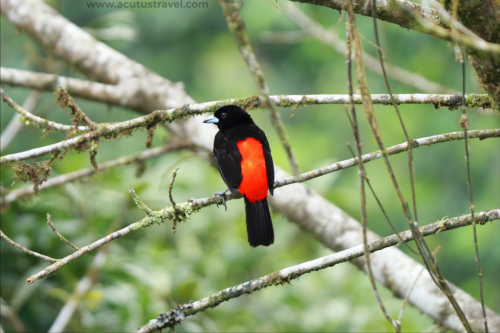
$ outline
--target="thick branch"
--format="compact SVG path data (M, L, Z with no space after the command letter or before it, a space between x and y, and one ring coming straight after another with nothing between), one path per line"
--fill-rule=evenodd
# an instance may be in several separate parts
M119 87L120 94L103 89L101 100L108 98L114 100L119 96L127 101L126 105L132 109L147 113L152 110L177 107L194 101L185 93L183 84L175 84L151 71L142 65L133 61L105 44L96 40L86 32L69 21L52 8L40 0L1 0L1 12L9 21L31 37L51 53L63 59L74 68L96 81L120 86ZM71 89L72 84L81 82L73 81L68 83ZM92 95L96 96L98 91L94 90ZM43 24L39 23L43 18ZM46 85L50 84L45 81Z
M104 103L110 105L117 105L130 108L142 112L143 108L135 103L128 94L130 92L125 85L114 85L60 76L53 74L43 73L0 67L0 84L5 85L23 87L52 92L56 91L59 87L63 87L69 94L90 100Z
M393 5L390 0L385 1L377 1L377 10L376 15L377 19L391 23L397 24L403 28L410 29L415 29L418 27L406 16L400 12L398 6ZM447 28L446 24L442 20L438 12L431 8L405 0L395 0L401 5L405 5L412 10L411 11L425 19L441 26ZM346 0L290 0L294 2L323 6L339 11L345 10L347 2ZM372 16L370 8L370 0L357 0L353 5L354 13L370 17Z
M183 320L186 316L190 316L204 310L217 306L222 302L272 286L281 285L288 283L292 280L296 279L305 274L335 266L335 265L361 257L364 255L363 245L358 245L349 249L278 271L256 279L223 290L209 297L193 302L179 306L172 311L160 314L157 318L152 320L147 324L137 329L135 332L144 333L158 331L167 328L172 328ZM445 231L471 225L472 221L471 215L462 215L462 216L451 219L441 225L437 223L432 223L420 228L421 232L425 237L441 231ZM375 240L368 244L368 251L371 253L390 247L399 245L402 242L408 242L414 239L410 230L393 235ZM495 209L477 214L478 219L480 219L482 225L489 221L500 219L500 209ZM498 316L489 309L489 316ZM428 272L423 273L428 276Z

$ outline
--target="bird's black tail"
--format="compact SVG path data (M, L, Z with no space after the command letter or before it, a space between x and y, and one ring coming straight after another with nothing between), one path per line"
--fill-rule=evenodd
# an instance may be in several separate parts
M254 247L261 245L268 246L274 243L274 234L272 222L267 200L267 198L259 202L250 203L246 197L244 197L245 203L246 221L248 240L251 246Z

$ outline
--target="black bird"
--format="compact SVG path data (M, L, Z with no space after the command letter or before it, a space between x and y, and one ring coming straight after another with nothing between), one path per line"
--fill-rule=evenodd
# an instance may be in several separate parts
M220 108L210 117L203 122L216 124L219 130L215 137L213 150L219 172L228 188L224 191L215 194L222 196L224 207L225 205L224 194L229 190L234 195L238 193L244 195L248 241L253 248L260 245L268 246L274 243L274 234L271 217L267 201L268 190L273 195L274 175L274 170L270 147L264 132L255 124L249 114L236 105L229 105Z

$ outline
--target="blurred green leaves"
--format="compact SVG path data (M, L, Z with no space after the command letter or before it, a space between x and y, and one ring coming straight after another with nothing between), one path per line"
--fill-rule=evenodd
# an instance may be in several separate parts
M208 296L225 288L330 253L309 236L274 212L276 243L268 248L252 248L247 244L242 200L228 202L228 212L212 206L193 216L172 235L169 225L155 226L133 233L109 244L107 263L94 277L95 284L84 296L66 330L77 332L130 331L177 305ZM169 205L168 184L173 164L180 168L174 188L176 202L208 196L225 188L216 170L200 157L189 158L189 152L175 152L147 161L144 174L136 179L134 166L126 166L42 192L36 197L17 202L1 214L1 228L13 240L35 251L57 258L68 255L71 249L57 238L46 224L46 213L50 213L60 233L77 246L84 246L106 235L117 218L121 217L119 228L139 220L144 215L134 204L128 190L130 184L149 207L157 210ZM67 18L126 55L171 80L184 82L187 92L199 102L253 95L256 89L216 3L211 1L208 9L151 9L123 11L88 9L83 1L53 1L53 5ZM218 308L190 317L176 331L225 332L248 331L386 331L391 329L377 308L367 277L348 263L304 276L290 286L274 287L221 304ZM261 32L297 30L294 24L263 1L245 2L242 12L252 45L269 83L272 94L346 93L345 59L316 40L286 45L260 44ZM47 265L15 249L2 241L0 245L1 297L15 309L28 330L47 330L78 282L85 275L95 253L85 256L38 284L26 286L24 280ZM454 217L468 212L463 142L451 142L414 150L420 224L427 224L445 216ZM351 157L344 143L353 139L343 106L309 106L297 108L294 121L287 118L292 110L280 109L301 167L305 171ZM453 88L458 88L459 64L454 63L452 50L444 42L380 22L384 51L391 62ZM439 262L448 280L477 297L471 228L463 228L427 238L432 250L440 244ZM496 138L471 142L472 187L477 211L497 208L499 203L500 157ZM458 130L458 113L425 105L401 106L401 111L411 137L415 138ZM499 313L500 303L496 281L500 273L499 223L478 228L487 306ZM313 188L354 217L359 218L358 176L352 168L307 183ZM25 43L37 49L27 36L18 32L1 17L1 66L42 71L25 53ZM367 165L367 173L386 209L400 230L407 229L381 160ZM96 163L143 150L146 132L136 132L133 136L101 144ZM78 106L96 123L127 120L137 116L134 112L77 99ZM22 151L62 140L64 135L54 134L42 139L38 129L25 128L3 154ZM393 110L387 106L376 106L386 146L405 142ZM287 170L288 162L265 112L256 110L251 115L269 138L275 163ZM345 31L338 13L324 8L302 5L302 9L325 26L334 25L340 35ZM62 161L53 163L52 176L89 166L88 156L71 152ZM432 330L432 321L409 306L403 319L403 331ZM69 123L70 119L53 104L53 96L45 94L35 113L61 123ZM381 235L392 234L373 199L368 196L368 227ZM499 128L499 117L472 110L469 114L470 129ZM407 197L409 188L406 155L390 157ZM360 119L364 153L377 150L365 120ZM398 313L401 302L384 289L382 295L392 315ZM385 93L381 78L369 73L368 80L372 93ZM359 17L359 29L368 40L372 40L371 19ZM5 87L14 100L20 102L29 94L25 89ZM0 118L3 130L14 112L2 104ZM157 128L153 146L161 145L169 135L163 128ZM5 168L1 173L1 186L10 188L13 173ZM467 92L477 92L476 78L468 68ZM396 82L391 82L394 93L416 92ZM65 66L59 73L67 76L82 77ZM5 330L13 329L7 319L2 324ZM365 43L366 52L374 53L371 44Z

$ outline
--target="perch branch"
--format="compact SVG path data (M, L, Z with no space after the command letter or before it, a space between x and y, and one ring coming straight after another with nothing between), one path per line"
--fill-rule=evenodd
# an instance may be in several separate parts
M157 318L149 321L149 323L139 328L133 332L144 333L158 331L167 328L173 328L187 317L210 308L217 306L222 302L272 286L282 285L305 274L334 266L338 264L358 258L364 255L363 245L359 245L349 249L294 266L289 267L267 275L223 290L209 297L193 302L181 305L172 311L160 314ZM405 242L413 241L413 236L412 232L408 230L397 235L393 235L375 240L368 244L368 251L372 253L389 247L398 245L401 238ZM472 223L470 215L464 215L445 221L444 230L449 230L469 225ZM500 208L495 210L485 211L477 214L477 218L483 225L487 222L500 219ZM436 223L432 223L419 228L423 236L428 236L436 233L442 227Z
M153 211L143 203L141 199L137 196L132 188L128 189L132 195L139 209L143 210L147 216L145 218L107 236L77 251L29 278L26 283L30 284L41 279L88 253L115 239L119 238L129 233L157 223L159 224L182 216L185 218L205 207L215 204L222 204L222 199L217 195L200 199L192 199L180 204L176 204L177 211L172 207L167 207L159 211ZM306 173L302 174L298 177L293 176L275 181L274 188L278 188L284 186L302 182L336 171L357 165L357 158L353 158L345 161L339 162L329 166ZM463 139L463 132L457 132L443 135L414 140L414 148L419 146L418 142L420 139L421 145L431 145L435 143ZM468 131L469 138L475 138L500 137L500 129L496 130ZM407 150L405 143L385 149L388 154L395 154ZM365 163L382 157L382 153L379 151L374 153L368 154L362 156L363 163ZM225 196L226 201L241 197L226 193Z

